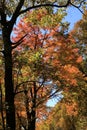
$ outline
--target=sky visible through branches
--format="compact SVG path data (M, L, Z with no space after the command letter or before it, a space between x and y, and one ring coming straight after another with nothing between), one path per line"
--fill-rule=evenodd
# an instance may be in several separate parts
M73 29L75 23L82 18L82 15L80 11L74 7L71 7L67 9L67 13L68 13L64 20L65 21L69 22L70 23L69 30L69 31ZM49 106L54 107L55 105L58 101L58 99L59 101L62 97L61 93L60 93L58 98L54 97L56 98L51 99L47 102L47 106Z
M67 16L65 16L64 20L65 22L69 22L70 23L69 30L69 31L73 29L75 23L82 18L82 13L76 8L72 6L73 7L68 8L67 11ZM60 92L58 98L56 97L51 99L47 102L47 106L52 106L53 108L58 101L59 100L63 97L62 96ZM20 16L17 20L16 24L19 22L20 18ZM14 35L13 32L12 35ZM55 10L56 12L56 9Z

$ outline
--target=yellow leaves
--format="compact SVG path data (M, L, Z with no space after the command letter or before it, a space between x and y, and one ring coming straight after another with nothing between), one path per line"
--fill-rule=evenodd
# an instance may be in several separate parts
M32 54L30 58L29 59L30 61L35 63L39 61L41 56L41 53L37 51L36 53Z

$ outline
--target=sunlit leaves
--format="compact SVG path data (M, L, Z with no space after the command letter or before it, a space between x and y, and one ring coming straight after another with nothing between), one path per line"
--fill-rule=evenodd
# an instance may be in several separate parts
M78 68L78 67L82 62L82 58L79 54L79 50L76 45L76 43L71 34L64 33L64 32L66 28L63 28L63 32L61 34L61 24L59 24L65 14L61 13L61 18L59 14L48 15L50 14L44 9L28 12L26 16L19 22L17 26L14 27L14 36L12 37L13 45L15 45L20 38L27 34L24 38L22 42L19 46L13 50L14 66L15 71L16 69L14 82L18 85L19 84L23 81L24 83L20 85L21 86L17 88L16 93L22 90L23 94L27 91L28 95L27 94L29 110L27 111L31 112L32 108L36 110L38 120L41 119L47 118L47 114L44 113L46 109L45 105L46 105L47 100L52 97L55 97L59 91L63 91L63 96L67 98L66 104L65 108L68 116L68 109L70 114L71 111L71 115L75 115L78 113L76 107L78 106L76 100L71 100L70 96L77 97L76 93L71 94L73 89L78 87L79 80L82 79L82 74ZM63 123L67 123L66 122L62 116L60 120L61 127ZM23 95L23 100L20 100L20 105L22 101L24 102L24 108L26 105L24 101L26 96L24 96ZM35 100L35 104L36 106L37 107L33 108L33 100ZM48 25L50 19L50 21L54 20L53 23ZM58 18L59 18L57 22L56 21L57 16ZM16 75L18 76L17 78L16 80ZM70 100L70 104L67 104L69 102ZM52 18L54 16L55 19Z
M47 130L48 130L52 128L52 129L56 130L57 129L62 129L67 130L71 128L72 129L74 129L76 124L75 124L74 120L75 122L75 117L71 112L72 111L68 111L70 112L69 114L71 115L68 115L66 108L66 104L62 102L59 102L54 108L50 109L49 116L40 123L38 124L37 129L38 130L40 127L40 130L44 130L42 129ZM73 106L71 104L71 106L69 108Z
M34 11L32 11L28 13L27 14L25 20L26 22L30 22L31 23L32 21L32 24L37 25L43 27L54 27L59 24L62 20L63 18L66 14L62 9L58 10L58 12L54 13L52 13L52 14L48 12L45 8L40 8L42 9L38 9Z
M14 29L14 33L17 35L15 39L17 42L17 39L21 38L24 34L24 33L28 33L28 36L25 38L23 44L22 42L22 46L20 46L19 45L18 50L19 48L23 50L22 47L23 46L28 46L31 51L29 59L29 62L32 64L36 63L37 67L41 64L42 60L45 64L49 64L55 68L58 69L58 72L56 72L54 77L60 77L60 79L63 79L69 83L76 85L77 83L75 77L78 77L75 75L79 75L79 69L77 69L77 66L82 62L82 58L80 55L79 57L78 50L79 52L78 48L76 48L75 40L73 39L71 35L64 37L66 36L61 35L61 32L59 32L59 28L57 25L56 27L52 29L48 28L41 31L40 27L39 27L35 25L33 26L28 20L28 24L25 20L27 18L24 18L24 23L23 20L18 24L18 28L16 28ZM38 15L35 16L38 17ZM44 33L45 31L45 35ZM30 15L31 17L31 14ZM18 30L19 29L21 30ZM13 39L14 41L14 38Z
M86 27L87 23L87 21L86 14L87 16L87 12L85 9L84 14L86 15L83 15L83 18L75 24L73 31L71 32L73 36L74 34L74 38L75 38L77 42L77 46L79 47L81 51L80 52L82 55L84 60L85 59L87 58L86 53L87 55L87 25Z
M79 107L78 111L79 111L78 127L81 127L81 129L85 129L85 128L87 124L86 125L87 115L86 116L87 110L86 112L87 105L86 100L87 100L86 96L87 92L87 84L86 86L87 82L87 28L86 23L87 25L87 19L86 14L87 16L87 10L84 10L84 12L85 16L84 14L81 20L80 20L76 23L72 32L72 34L76 40L77 44L77 45L80 49L79 53L82 55L83 59L82 65L81 63L79 67L82 72L84 77L83 76L83 80L80 79L79 82L78 94L77 95L78 99L77 100ZM81 59L79 57L79 59L77 61Z

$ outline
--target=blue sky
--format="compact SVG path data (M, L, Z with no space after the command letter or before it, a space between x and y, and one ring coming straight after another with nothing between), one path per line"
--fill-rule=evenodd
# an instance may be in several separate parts
M82 18L82 14L78 9L74 7L71 7L67 9L67 13L68 11L66 18L65 16L65 21L71 22L70 23L70 30L73 28L75 23Z

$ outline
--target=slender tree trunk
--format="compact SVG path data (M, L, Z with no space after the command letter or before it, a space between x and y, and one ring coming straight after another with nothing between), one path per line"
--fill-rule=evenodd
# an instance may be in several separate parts
M35 130L36 128L35 129L36 125L36 111L32 111L31 115L32 117L32 118L29 124L28 125L28 130Z
M12 51L11 47L10 34L9 29L5 27L4 29L3 27L3 34L4 48L4 52L5 68L5 96L6 112L6 130L15 130L15 112L14 97L14 88L12 74Z
M33 102L32 100L33 103L32 110L33 111L29 112L29 100L28 102L29 98L28 95L28 91L25 91L25 97L26 95L25 99L26 98L25 102L26 101L25 103L26 107L26 111L28 123L28 129L26 130L35 130L36 118L36 108L35 110L36 102L36 95L35 97L36 93L35 91L34 96L33 98L32 96L33 100L32 98Z
M76 130L76 128L74 124L72 124L70 130Z
M0 103L1 107L0 105L1 114L2 122L2 126L3 130L5 130L5 126L4 115L3 102L3 97L1 85L1 81L0 84L0 97L1 95Z
M37 88L36 83L37 82L33 82L34 90L34 96L32 102L33 103L32 108L31 115L31 119L30 128L29 126L28 130L35 130L36 126L36 97L37 93L36 86Z
M31 127L27 130L35 130L36 124L36 111L34 109L32 112L32 120L30 126Z

